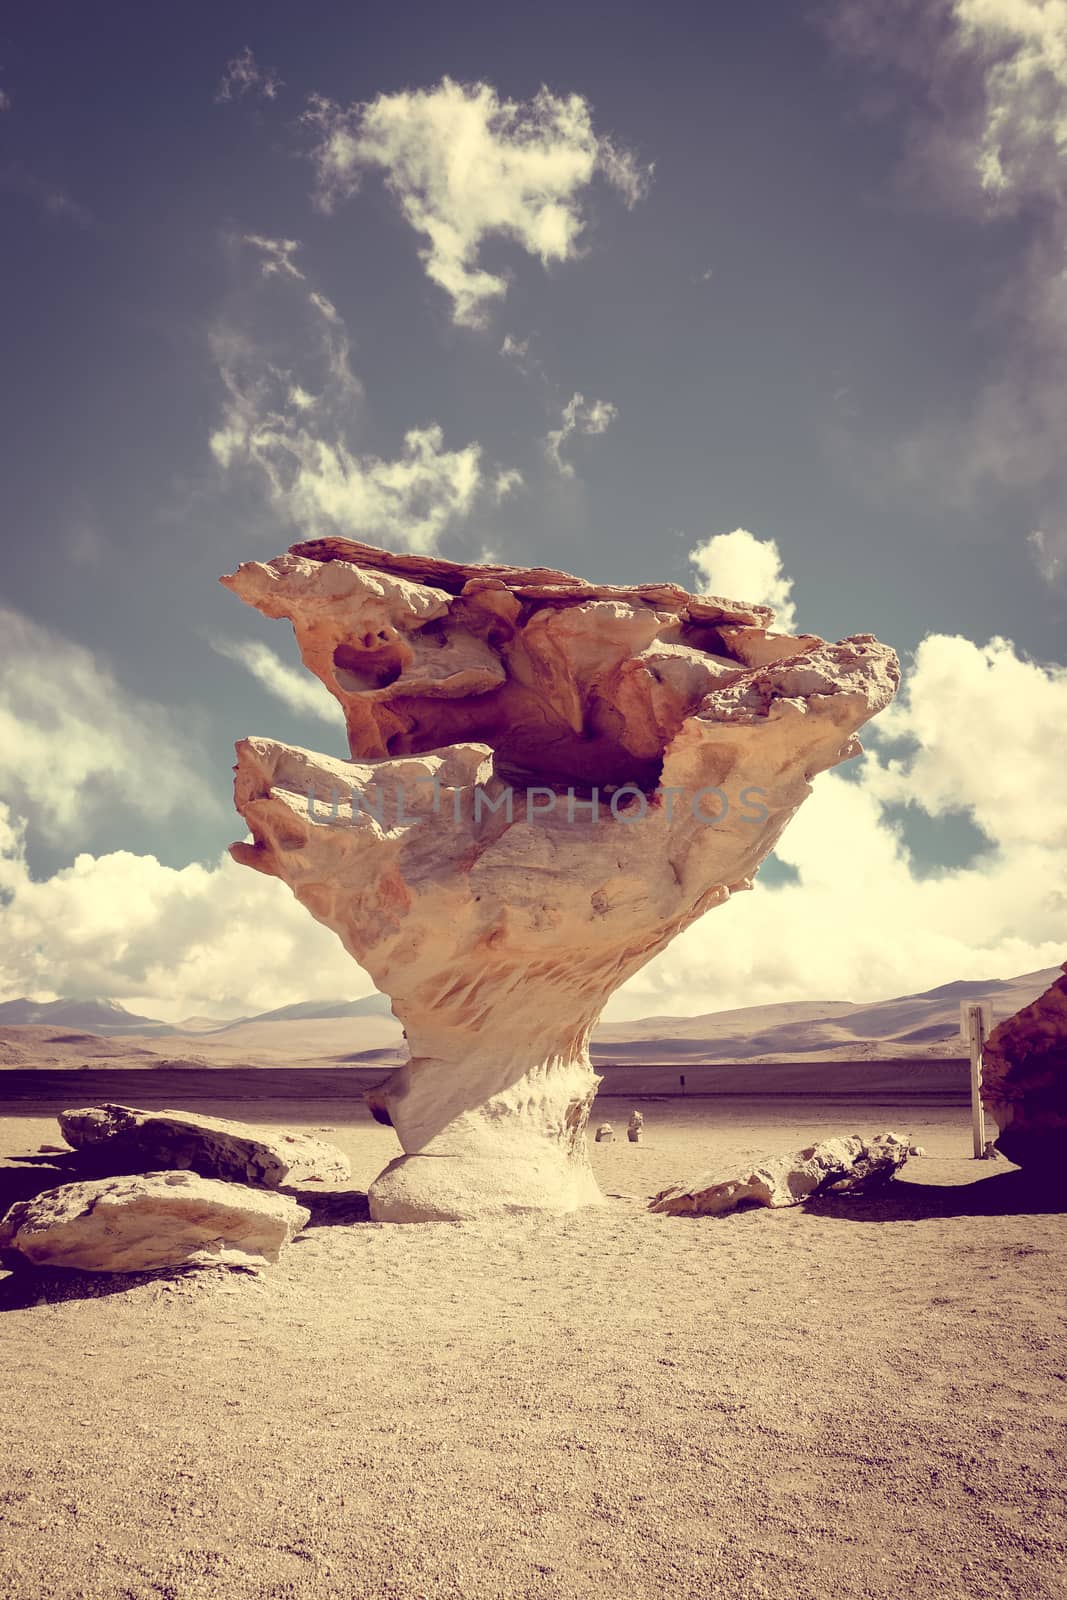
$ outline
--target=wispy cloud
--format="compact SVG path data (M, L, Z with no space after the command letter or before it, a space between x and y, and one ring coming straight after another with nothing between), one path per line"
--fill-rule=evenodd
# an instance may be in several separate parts
M570 479L575 477L575 468L562 454L563 448L572 435L602 435L618 415L617 407L611 402L599 399L587 403L581 393L575 392L563 408L559 428L550 430L544 441L545 455L563 477Z
M117 808L156 819L191 810L211 813L219 807L201 775L205 758L194 738L175 730L174 710L140 698L119 683L111 669L91 652L11 608L0 608L0 635L6 645L0 661L0 794L20 809L51 841L62 841Z
M364 421L363 389L351 366L350 344L343 319L332 302L315 289L306 290L287 280L285 290L302 298L309 338L291 367L280 367L254 339L229 324L216 328L211 345L226 394L221 420L209 439L212 452L222 469L250 471L258 478L275 510L306 533L351 532L417 551L432 551L446 530L467 518L481 499L496 503L523 481L514 469L488 468L478 443L448 449L441 426L431 422L409 429L398 456L390 459L359 448L354 440ZM278 280L304 279L302 273L278 272Z
M219 654L241 665L270 693L292 710L337 725L339 718L339 706L322 684L305 670L291 667L266 645L261 642L216 638L211 640L212 648Z
M250 93L267 100L274 100L284 84L273 68L263 68L258 64L251 48L246 46L228 62L218 84L215 95L216 102L226 102L241 98Z
M71 195L63 185L46 180L16 161L0 168L0 189L22 196L47 216L58 221L69 222L82 227L90 227L94 221L92 213Z
M1040 506L1045 531L1029 541L1029 550L1047 581L1060 580L1067 569L1067 165L1067 9L1066 0L903 0L891 7L873 7L864 0L836 0L824 14L829 35L842 51L869 64L891 91L879 101L909 121L899 180L904 193L947 211L982 219L991 225L1012 221L1024 237L1008 275L986 309L982 334L997 352L967 411L929 418L895 445L885 471L911 484L934 490L950 503L968 505L990 487L1027 491Z
M409 224L426 241L420 252L428 277L451 297L453 322L474 328L486 324L489 306L506 294L507 278L479 265L482 242L494 236L508 237L542 262L566 261L579 255L584 221L583 194L599 173L632 207L646 190L651 174L631 153L594 131L590 106L581 95L557 96L544 88L527 104L503 100L488 83L459 84L446 77L432 89L379 95L374 101L345 108L322 96L313 96L304 119L317 138L312 153L318 204L329 212L356 190L364 170L379 169Z
M300 280L304 280L305 274L298 269L293 258L301 247L299 241L288 239L273 239L260 235L246 234L243 241L259 251L262 257L261 270L264 277L285 276Z

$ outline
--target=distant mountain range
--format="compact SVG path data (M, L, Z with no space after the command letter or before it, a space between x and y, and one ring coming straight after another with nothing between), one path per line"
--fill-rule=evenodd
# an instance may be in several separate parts
M252 1016L225 1021L202 1017L192 1017L174 1025L131 1012L117 1002L105 999L33 1001L25 997L0 1003L0 1026L53 1026L107 1037L128 1035L144 1037L225 1032L252 1023L262 1023L392 1015L390 1002L384 995L375 994L356 1001L333 1000L300 1002Z
M0 1026L35 1026L46 1025L105 1036L125 1035L150 1036L169 1034L177 1031L163 1022L133 1013L117 1003L106 999L75 1000L69 999L41 1002L22 998L0 1003Z
M594 1062L661 1061L684 1062L782 1060L806 1056L832 1060L875 1056L965 1054L960 1039L960 1002L971 998L991 1001L995 1021L1005 1018L1030 1003L1060 975L1061 969L1051 968L1007 980L957 981L917 994L876 1002L788 1002L712 1013L688 1018L667 1016L600 1025L595 1032L591 1052Z
M895 1060L960 1056L959 1006L962 999L988 999L998 1020L1030 1003L1061 974L1057 967L1006 980L958 981L916 994L873 1003L834 1001L787 1002L715 1012L692 1017L662 1016L599 1025L590 1048L595 1065L646 1063L681 1066L714 1063ZM391 1066L405 1057L402 1031L385 996L376 994L356 1000L304 1001L229 1022L194 1016L173 1027L101 999L36 1002L24 999L0 1003L0 1066L36 1066L88 1059L166 1058L202 1065Z

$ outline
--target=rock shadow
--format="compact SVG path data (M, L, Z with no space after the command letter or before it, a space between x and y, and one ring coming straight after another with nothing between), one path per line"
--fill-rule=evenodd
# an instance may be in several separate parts
M965 1216L990 1216L1058 1215L1067 1212L1067 1187L1043 1181L1016 1168L960 1185L934 1185L896 1179L879 1189L848 1195L829 1191L808 1201L804 1209L812 1217L859 1222L923 1221Z
M180 1280L195 1280L210 1272L242 1270L233 1268L165 1268L142 1272L120 1273L92 1272L56 1267L36 1267L28 1262L12 1267L7 1277L0 1277L0 1313L76 1301L96 1299L124 1293L149 1283L173 1284Z
M346 1226L370 1221L368 1194L364 1191L327 1189L282 1186L278 1192L287 1195L309 1210L311 1215L304 1231L319 1227ZM302 1233L292 1243L299 1244Z
M49 1155L31 1157L11 1157L6 1159L18 1165L0 1165L0 1218L13 1205L21 1201L31 1199L44 1192L75 1180L75 1175L69 1166Z

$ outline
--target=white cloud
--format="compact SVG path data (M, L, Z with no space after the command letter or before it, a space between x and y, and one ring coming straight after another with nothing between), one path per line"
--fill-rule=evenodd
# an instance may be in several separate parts
M583 194L598 173L617 189L630 207L645 193L651 172L608 138L594 132L590 107L580 95L556 96L544 87L528 104L502 100L488 83L460 84L446 77L432 89L379 95L374 101L345 108L321 96L313 97L304 119L318 137L312 153L319 205L329 211L354 192L365 169L380 168L407 221L426 242L420 252L428 277L450 296L456 324L477 327L485 324L489 305L506 294L507 278L478 264L482 243L495 235L508 238L546 265L575 258L582 251Z
M757 604L769 604L776 613L775 627L783 633L794 633L797 628L796 610L792 597L792 580L784 574L778 545L774 539L759 539L746 529L738 528L729 533L711 536L689 552L689 559L698 575L697 581L704 592Z
M1062 579L1067 572L1067 529L1062 528L1055 531L1035 530L1027 537L1031 555L1041 575L1047 583L1052 584Z
M253 1013L302 999L369 994L374 987L331 932L313 921L284 885L223 858L209 867L195 863L174 870L152 857L119 851L97 857L84 853L45 881L32 880L25 861L22 823L0 802L0 893L5 901L0 922L0 997L54 995L116 998L131 1007L171 1022L195 1013L223 1016Z
M468 517L481 498L496 503L523 481L516 470L486 467L480 445L473 442L459 449L446 448L442 427L432 422L407 431L400 454L392 460L357 449L351 438L362 419L363 388L351 369L349 337L336 307L317 290L300 290L310 322L310 339L299 374L270 360L253 340L231 327L218 327L212 339L213 352L226 393L221 420L209 439L212 452L224 471L250 470L265 488L274 509L306 537L333 532L375 539L422 553L434 550L445 531ZM302 276L291 272L275 274L281 280Z
M259 250L263 256L261 270L264 277L278 275L303 280L305 276L296 266L293 258L297 250L301 248L299 241L286 239L272 239L261 235L249 234L244 236L244 242Z
M320 682L306 671L289 666L271 649L261 642L223 639L212 639L212 646L219 654L242 665L272 694L293 711L312 715L337 727L341 718L338 704Z
M251 92L266 100L274 100L283 84L274 69L260 68L250 47L246 46L228 62L217 87L215 98L216 102L226 102L241 98Z
M502 343L499 354L506 360L510 360L520 371L526 372L530 349L530 337L521 340L510 334L506 334Z
M0 791L52 841L62 841L120 807L158 820L191 810L214 813L218 806L200 773L204 758L194 739L174 730L174 711L128 692L93 653L10 608L0 608L0 634L5 646L0 662Z
M685 1014L796 999L873 999L925 990L953 980L1007 977L1061 963L1067 912L1067 802L1062 783L1062 751L1049 733L1067 721L1067 668L1029 663L1004 639L981 647L961 637L934 635L920 645L902 699L865 731L875 745L904 740L910 748L904 756L867 755L855 782L839 773L823 774L778 844L776 855L796 869L798 881L743 892L696 924L629 984L612 1007L612 1015ZM989 840L987 850L968 865L931 874L920 869L907 850L894 810L905 801L932 818L956 812L970 819Z
M906 698L890 707L874 725L878 740L907 740L912 747L905 756L869 766L864 781L868 792L884 803L914 802L931 817L964 812L991 842L1003 847L1028 846L1067 850L1067 789L1055 775L1063 756L1048 732L1067 723L1067 668L1054 664L1039 665L1020 656L1011 642L995 637L983 648L960 636L933 635L923 640L916 653Z
M575 477L575 468L561 456L563 447L572 434L602 435L618 415L617 407L613 403L598 399L587 403L581 393L576 392L562 409L560 429L550 430L544 442L544 449L548 458L564 478Z

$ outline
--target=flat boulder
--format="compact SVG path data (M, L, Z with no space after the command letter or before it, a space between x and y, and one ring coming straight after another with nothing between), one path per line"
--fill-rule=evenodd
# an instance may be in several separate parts
M901 1135L885 1132L866 1140L860 1135L825 1140L795 1153L771 1157L748 1173L724 1177L709 1173L691 1182L682 1181L658 1193L650 1203L649 1211L674 1215L713 1216L756 1207L778 1208L796 1205L832 1188L836 1192L859 1192L888 1183L908 1158L909 1141Z
M205 1178L185 1169L67 1184L13 1205L0 1223L0 1259L5 1265L74 1268L82 1271L124 1273L170 1268L234 1266L258 1267L277 1262L280 1251L305 1225L311 1213L290 1197Z
M67 1143L84 1156L83 1169L106 1175L168 1168L194 1171L201 1176L271 1189L310 1182L346 1182L351 1176L349 1160L338 1147L305 1134L257 1126L182 1110L149 1111L113 1104L60 1112L58 1121Z

